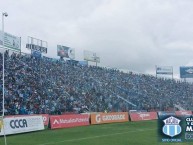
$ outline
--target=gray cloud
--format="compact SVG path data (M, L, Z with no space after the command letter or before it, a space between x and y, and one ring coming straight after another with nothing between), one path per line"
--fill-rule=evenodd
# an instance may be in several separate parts
M16 1L12 0L5 0L7 1L1 2L0 9L9 13L9 17L5 21L5 30L8 32L22 37L23 46L22 51L27 51L24 47L27 40L27 36L33 36L48 41L48 56L56 57L56 45L59 44L69 46L75 48L76 54L76 59L81 60L83 59L83 50L85 49L93 51L100 55L101 59L101 66L107 66L131 70L143 73L155 73L155 65L161 65L174 66L175 76L178 76L179 70L179 66L184 65L192 65L193 39L193 8L192 10L193 1L189 0L169 0L165 1L161 0L80 0L41 0L37 1L31 0L20 0Z

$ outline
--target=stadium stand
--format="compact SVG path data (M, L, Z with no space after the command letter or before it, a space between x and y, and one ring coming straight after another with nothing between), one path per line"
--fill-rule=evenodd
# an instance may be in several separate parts
M190 83L168 79L159 78L149 75L131 73L124 73L115 69L108 69L103 67L89 66L62 60L45 57L38 58L28 54L22 54L10 53L6 50L5 57L5 115L32 114L61 114L67 112L75 112L79 113L88 111L99 112L104 112L106 109L108 112L115 111L142 110L169 110L177 105L179 105L188 110L193 104L193 85ZM0 91L1 89L0 95L2 96L2 52L0 55ZM0 99L0 109L2 113L2 97Z

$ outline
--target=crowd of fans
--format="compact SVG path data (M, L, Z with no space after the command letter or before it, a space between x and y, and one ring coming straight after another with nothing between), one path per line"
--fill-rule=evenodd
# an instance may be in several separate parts
M85 112L90 111L94 112L113 111L144 110L167 110L174 107L175 104L181 106L186 109L191 109L188 107L192 106L193 100L193 85L185 82L168 79L159 78L149 75L131 73L125 73L115 69L109 69L100 67L76 64L69 61L44 57L39 58L26 54L22 54L10 53L6 50L5 57L5 115L30 114L40 114L44 113L53 114L59 114L67 112ZM0 96L2 96L3 85L2 76L2 52L0 55ZM0 110L2 113L2 97L0 97Z

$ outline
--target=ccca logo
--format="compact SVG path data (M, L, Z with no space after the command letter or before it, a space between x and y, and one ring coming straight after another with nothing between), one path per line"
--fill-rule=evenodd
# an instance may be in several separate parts
M26 119L18 119L14 120L11 120L10 122L10 126L12 129L19 128L23 128L27 127L27 123Z
M162 129L162 131L164 134L169 136L172 137L179 135L182 131L182 129L179 123L180 123L181 120L178 119L172 116L170 117L166 118L168 119L163 120L163 121L165 124Z

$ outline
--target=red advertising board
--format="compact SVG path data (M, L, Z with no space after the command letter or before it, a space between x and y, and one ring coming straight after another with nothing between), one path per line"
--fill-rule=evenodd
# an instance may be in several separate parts
M154 120L158 118L157 116L157 112L139 112L135 113L131 113L130 115L131 121L135 121L150 120Z
M192 111L177 111L174 113L178 116L188 116L192 115Z
M89 115L87 114L82 114L84 115L77 114L79 115L51 115L50 118L51 129L64 128L66 128L78 126L86 126L90 124L89 121Z
M19 117L32 116L37 116L41 115L43 119L44 126L48 126L49 120L49 114L32 114L28 115L15 115L5 116L5 118L15 117Z

